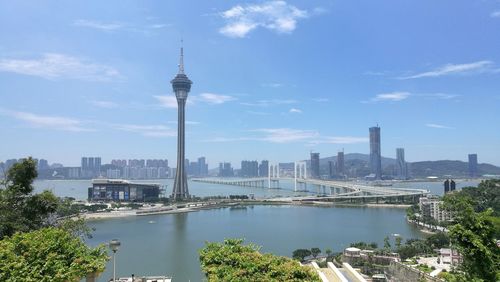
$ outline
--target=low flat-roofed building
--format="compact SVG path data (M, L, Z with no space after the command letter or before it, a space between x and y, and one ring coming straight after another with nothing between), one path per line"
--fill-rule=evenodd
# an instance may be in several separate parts
M138 201L142 202L149 201L155 201L159 199L160 191L160 184L142 183L135 183L119 179L94 179L92 182L92 187L88 187L88 197L89 201Z

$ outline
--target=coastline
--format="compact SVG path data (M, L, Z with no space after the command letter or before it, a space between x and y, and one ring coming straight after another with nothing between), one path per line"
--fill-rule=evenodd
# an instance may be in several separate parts
M78 215L86 220L101 220L117 218L140 216L145 216L163 214L169 214L195 212L202 210L216 209L230 207L241 206L264 205L274 205L278 206L283 205L299 206L330 207L344 207L377 208L393 208L404 209L412 205L392 204L362 204L344 203L322 202L309 202L305 203L293 202L275 202L263 200L259 200L255 201L228 202L220 203L216 203L205 205L198 205L201 203L193 203L188 207L177 208L173 206L164 206L160 208L157 207L148 209L135 209L106 212L84 213Z

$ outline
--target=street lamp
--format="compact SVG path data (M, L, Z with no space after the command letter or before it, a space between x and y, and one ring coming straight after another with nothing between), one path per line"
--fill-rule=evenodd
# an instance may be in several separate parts
M113 251L113 282L117 281L116 280L116 263L115 261L116 253L118 250L121 244L119 240L115 239L114 239L110 241L109 244L110 249Z

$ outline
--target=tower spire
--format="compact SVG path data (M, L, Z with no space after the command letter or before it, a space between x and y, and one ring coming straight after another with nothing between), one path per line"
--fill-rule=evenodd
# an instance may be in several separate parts
M180 58L179 67L179 74L184 74L184 70L183 53L183 40L181 40Z

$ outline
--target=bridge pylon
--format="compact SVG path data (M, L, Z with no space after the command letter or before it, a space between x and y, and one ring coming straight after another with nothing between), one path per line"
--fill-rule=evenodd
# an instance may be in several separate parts
M279 164L280 163L270 163L268 169L269 167L268 174L268 187L269 189L274 188L279 188L280 169Z
M300 191L304 191L307 190L307 185L305 181L299 182L298 179L304 180L307 179L307 175L306 162L304 161L296 161L298 162L294 162L294 190L295 192L299 191L298 186L302 186L300 187Z

